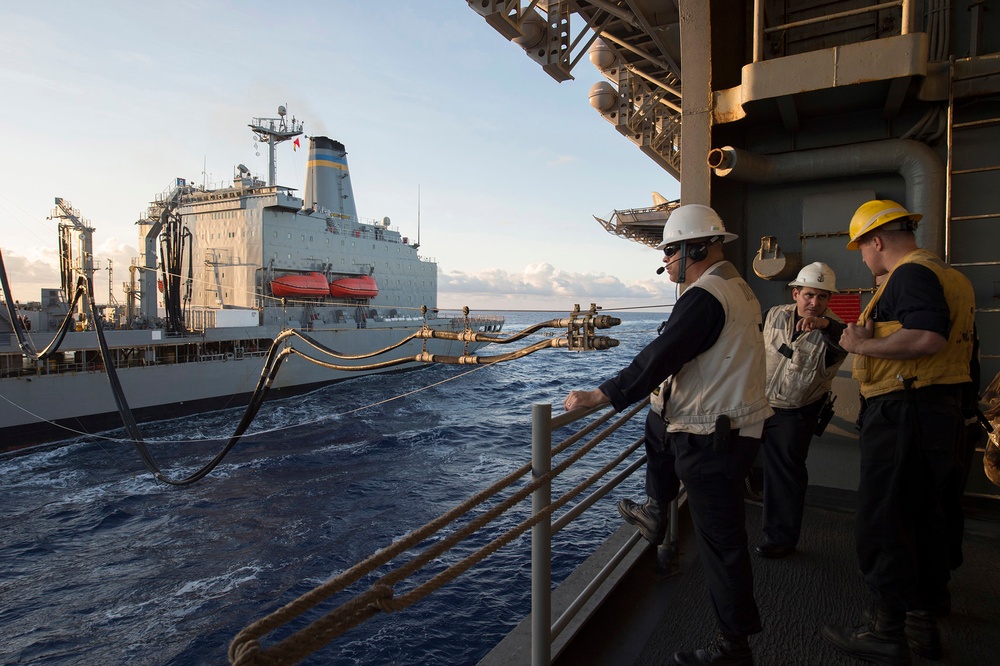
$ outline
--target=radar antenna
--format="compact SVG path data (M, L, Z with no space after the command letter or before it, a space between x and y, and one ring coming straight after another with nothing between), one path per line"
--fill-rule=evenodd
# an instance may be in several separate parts
M269 156L268 165L268 186L275 186L276 165L275 148L276 144L293 138L303 133L303 123L292 117L291 121L286 120L287 111L285 105L279 105L277 111L279 118L253 118L250 127L259 141L267 143Z

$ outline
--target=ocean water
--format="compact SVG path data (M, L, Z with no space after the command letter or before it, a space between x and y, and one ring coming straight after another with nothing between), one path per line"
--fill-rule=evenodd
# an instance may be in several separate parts
M614 312L624 323L608 333L622 342L614 351L584 353L545 349L518 361L481 367L440 366L390 376L358 378L299 397L266 403L251 430L210 477L183 489L155 482L129 444L101 438L79 438L65 446L0 457L3 508L0 519L0 664L224 664L230 640L243 628L394 542L530 461L530 404L549 401L558 415L567 390L592 387L629 362L666 315L652 312ZM343 634L304 664L475 664L530 611L530 534L526 534L457 579L402 612L380 615ZM220 448L218 441L198 441L231 434L243 411L233 410L141 426L146 438L184 441L150 444L166 474L177 477L196 470ZM620 496L644 494L640 473L554 538L553 579L560 581L621 523L613 506ZM573 486L641 434L641 419L635 419L625 434L600 446L557 485L554 494ZM489 528L434 562L429 574L437 573L525 518L531 507L527 501ZM297 623L264 638L265 646L301 627L368 586L371 576ZM562 314L507 312L506 333ZM379 575L410 558L406 556L378 569ZM492 346L480 354L502 353L511 347ZM397 596L412 588L406 582L396 585Z

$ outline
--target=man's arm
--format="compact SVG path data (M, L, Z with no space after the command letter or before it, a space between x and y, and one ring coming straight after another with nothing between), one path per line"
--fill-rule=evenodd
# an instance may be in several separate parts
M592 407L611 402L618 411L642 399L671 375L675 374L690 360L716 343L725 323L725 313L720 302L708 292L700 288L692 288L685 292L678 300L671 315L661 333L643 349L627 367L620 371L616 377L603 383L599 388L589 391L572 391L563 402L566 410L583 407Z
M841 338L841 346L847 351L873 357L894 360L912 359L939 351L947 344L947 336L950 325L949 308L939 280L933 270L911 262L895 269L878 304L880 309L879 321L898 321L903 327L885 338L873 338L874 321L869 319L863 327L850 323Z
M870 319L865 326L849 324L841 337L840 344L846 351L876 358L895 360L903 360L912 359L939 351L947 344L947 339L939 333L927 330L903 328L886 337L877 339L873 337L874 322Z

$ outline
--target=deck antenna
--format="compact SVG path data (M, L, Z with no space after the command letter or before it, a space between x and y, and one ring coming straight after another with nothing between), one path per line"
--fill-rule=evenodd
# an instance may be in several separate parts
M258 140L267 143L269 156L268 163L268 186L274 186L276 166L275 153L275 145L300 135L303 133L303 123L295 120L294 115L289 123L286 119L287 112L285 105L279 105L277 111L280 118L253 118L250 127Z
M420 186L418 183L418 195L417 228L417 236L416 243L412 244L415 250L419 248L420 244Z

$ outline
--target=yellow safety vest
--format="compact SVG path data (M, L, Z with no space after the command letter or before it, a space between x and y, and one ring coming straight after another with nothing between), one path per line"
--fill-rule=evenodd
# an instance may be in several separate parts
M857 354L854 361L853 376L860 384L863 397L869 398L904 389L903 380L913 379L912 388L943 384L957 384L971 381L969 372L973 343L973 327L975 308L974 293L971 284L966 277L926 250L919 249L909 253L893 268L859 318L858 325L864 325L896 269L906 263L916 263L932 270L940 281L949 310L950 325L947 344L938 352L904 360L883 359ZM876 321L874 327L874 339L885 338L903 328L899 321Z

